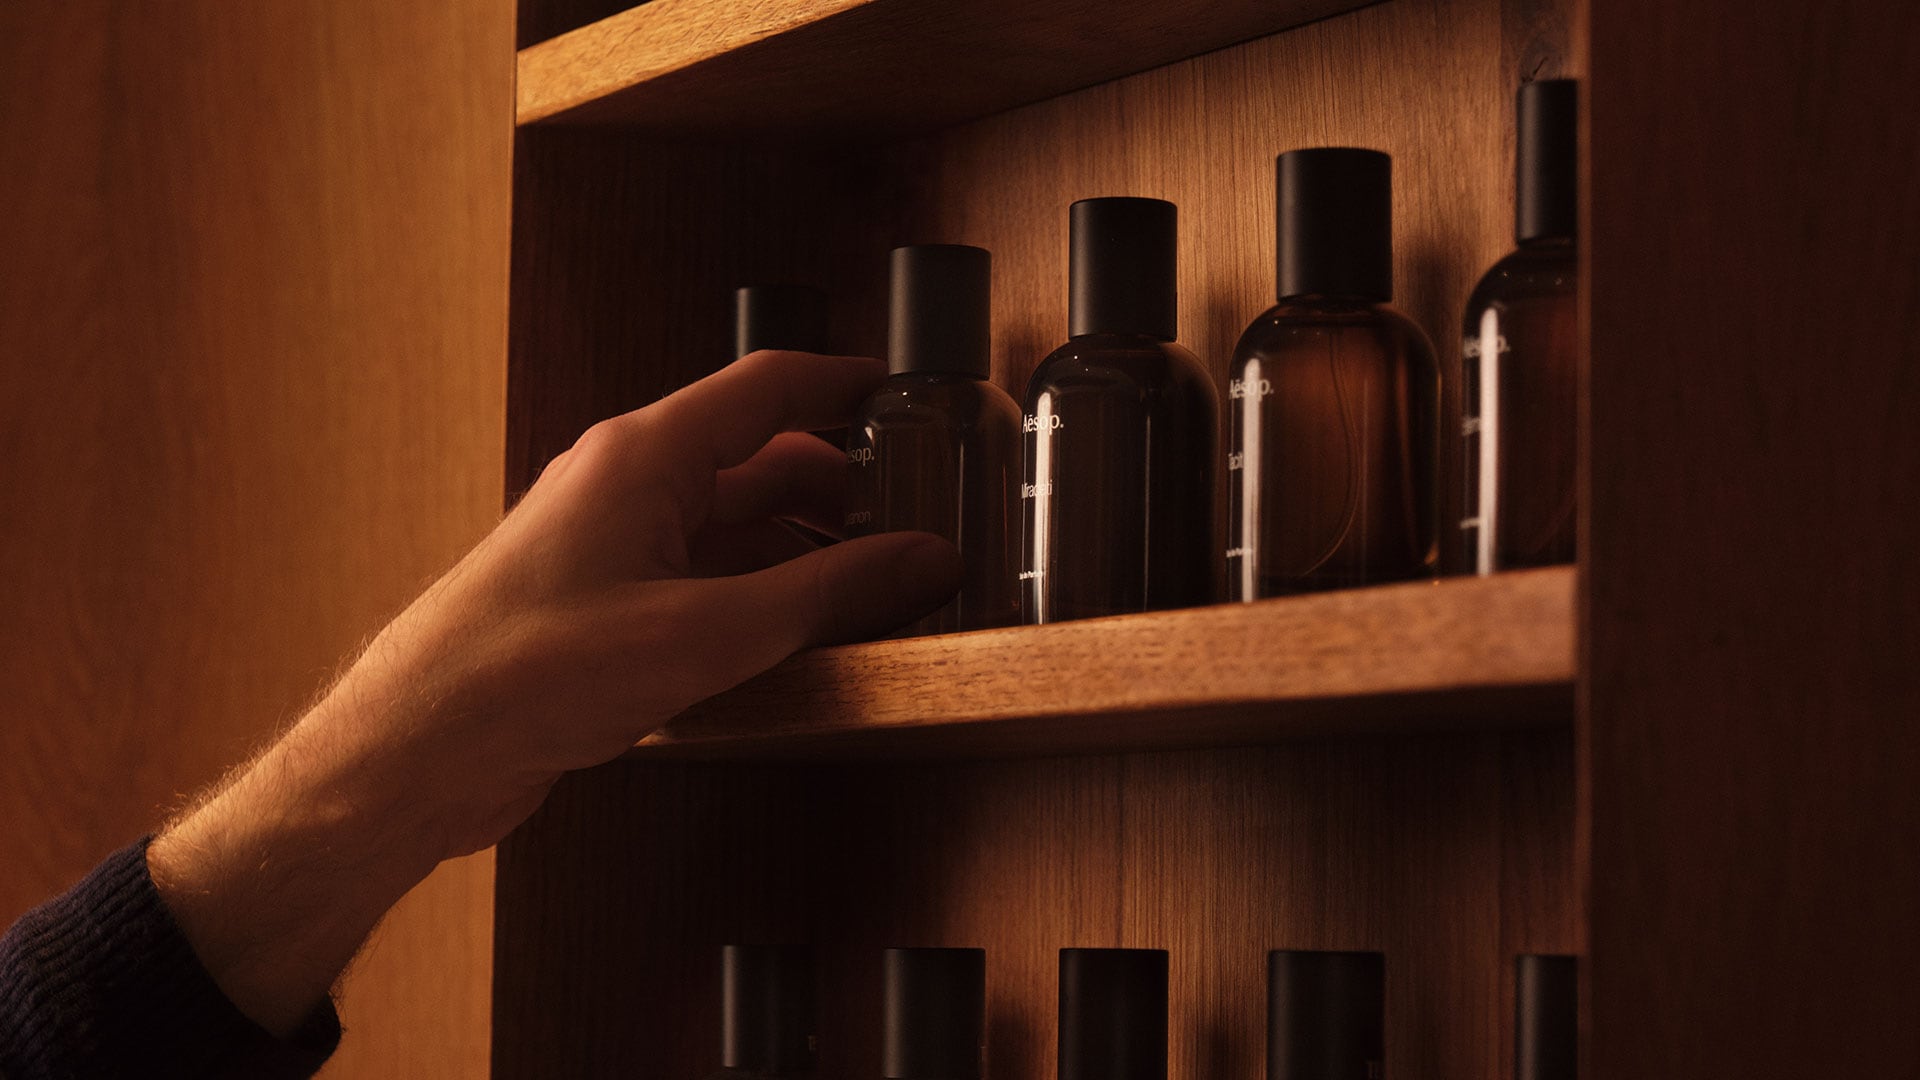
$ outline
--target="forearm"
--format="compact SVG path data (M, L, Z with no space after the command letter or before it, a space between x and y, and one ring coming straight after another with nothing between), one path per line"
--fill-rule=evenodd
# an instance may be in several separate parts
M149 847L147 859L155 885L208 972L240 1010L268 1031L284 1037L315 1010L386 911L433 868L441 854L404 801L410 793L399 764L362 745L354 730L365 725L341 722L339 701L326 701L217 794L164 831Z

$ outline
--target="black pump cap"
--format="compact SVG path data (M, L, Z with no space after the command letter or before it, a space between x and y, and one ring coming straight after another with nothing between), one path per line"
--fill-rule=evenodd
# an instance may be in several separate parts
M1523 955L1516 957L1515 1080L1575 1080L1577 1068L1578 989L1576 958L1571 956L1549 955Z
M1382 303L1392 298L1392 242L1391 157L1379 151L1348 148L1311 148L1282 153L1277 160L1277 298L1315 295Z
M883 960L884 1031L883 1076L892 1080L979 1080L985 1027L985 950L964 948L886 949Z
M1574 238L1578 229L1578 83L1570 78L1527 82L1517 92L1516 240L1522 244L1537 239Z
M1167 1080L1168 954L1163 950L1069 948L1060 951L1058 1080Z
M782 1074L808 1071L815 1065L815 975L811 950L800 946L727 946L722 949L723 1008L722 1065L731 1068Z
M759 285L739 288L734 293L735 359L761 349L780 349L818 353L827 353L827 308L825 295L817 289L799 285Z
M1268 1080L1374 1080L1383 1073L1384 1043L1385 958L1378 952L1327 952L1276 950L1269 954Z
M1079 200L1070 206L1070 336L1098 333L1140 334L1166 341L1177 339L1177 208L1170 202L1150 198L1112 197Z
M958 245L913 245L891 251L891 290L889 336L889 372L936 372L966 375L983 379L990 375L990 253L982 248Z

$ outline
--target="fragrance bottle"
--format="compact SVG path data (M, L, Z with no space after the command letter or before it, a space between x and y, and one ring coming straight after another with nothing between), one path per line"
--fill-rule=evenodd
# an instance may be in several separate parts
M910 627L908 634L938 633L1009 625L1018 620L1018 592L1013 569L1017 543L1009 521L1018 483L1019 411L1012 398L990 380L989 345L990 255L978 247L918 244L892 252L888 379L859 407L847 437L848 514L845 522L850 537L905 530L933 532L956 544L964 561L963 585L952 602Z
M738 288L734 294L734 356L736 360L761 349L775 349L823 354L829 352L827 328L827 303L825 294L815 288L791 284L765 284ZM835 537L801 522L784 520L781 524L811 544L822 545L834 543ZM843 427L812 432L832 447L844 447L847 430Z
M1024 403L1025 471L1021 488L1022 530L1021 591L1025 621L1039 623L1204 604L1214 600L1217 566L1213 526L1214 462L1217 453L1218 393L1211 375L1191 352L1177 343L1176 208L1167 201L1139 198L1100 198L1077 201L1070 209L1069 341L1039 363L1029 383Z
M811 950L798 946L728 946L722 949L722 1069L710 1075L709 1080L776 1080L814 1076L817 1047L815 1020L815 973Z
M886 950L883 959L883 1076L889 1080L979 1080L984 1074L985 1032L985 950L973 948L907 948Z
M1060 951L1060 964L1057 1080L1167 1080L1168 955L1164 950L1068 948Z
M1227 576L1230 595L1239 600L1432 576L1436 562L1439 377L1432 346L1418 327L1392 307L1391 166L1388 154L1363 149L1317 148L1282 153L1277 162L1278 304L1255 319L1238 342L1229 379L1228 520Z
M806 285L770 284L737 288L734 295L734 354L736 359L761 349L777 349L817 353L827 353L827 310L825 294Z
M1560 955L1523 955L1516 957L1514 1080L1575 1080L1577 1072L1578 989L1576 957Z
M1470 298L1464 317L1460 493L1449 570L1468 574L1568 562L1575 559L1578 364L1577 305L1577 84L1572 80L1544 80L1523 85L1517 94L1516 250L1489 269Z
M1269 953L1268 1080L1383 1080L1384 1068L1385 959L1379 952L1341 952L1276 950Z

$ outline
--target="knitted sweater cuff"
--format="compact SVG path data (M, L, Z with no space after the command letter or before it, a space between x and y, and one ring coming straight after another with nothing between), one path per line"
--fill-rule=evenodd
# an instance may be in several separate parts
M331 1001L324 1001L293 1036L279 1040L242 1014L205 970L154 887L146 862L147 837L109 857L73 889L26 914L0 938L0 1075L12 1080L84 1076L308 1077L331 1055L340 1038L339 1020Z

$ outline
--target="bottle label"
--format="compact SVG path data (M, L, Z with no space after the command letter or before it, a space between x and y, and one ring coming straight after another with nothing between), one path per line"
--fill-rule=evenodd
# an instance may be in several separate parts
M1249 397L1263 398L1273 393L1271 381L1263 378L1245 379L1230 379L1230 399L1243 399Z

